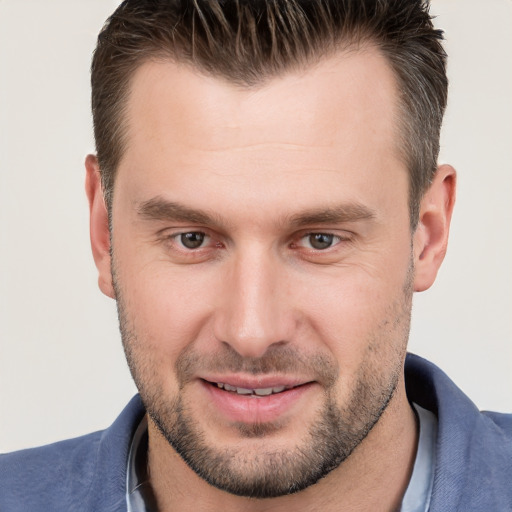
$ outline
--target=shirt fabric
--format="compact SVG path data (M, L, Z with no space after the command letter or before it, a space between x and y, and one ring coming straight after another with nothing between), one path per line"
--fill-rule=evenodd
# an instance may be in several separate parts
M435 449L435 464L429 512L512 512L512 415L489 412L481 413L460 389L436 366L416 356L408 354L405 367L406 388L409 400L432 412L438 419L437 439ZM131 442L145 412L142 402L137 394L109 429L42 447L0 455L0 512L126 512L127 471Z
M127 512L157 512L157 508L151 486L149 482L149 476L147 470L147 454L148 442L147 417L144 415L135 433L131 444L127 467L126 496Z
M413 403L413 406L417 415L419 423L419 435L417 451L412 475L401 505L400 512L427 512L429 508L433 485L435 464L435 456L437 437L437 418L432 412L425 409L417 404Z

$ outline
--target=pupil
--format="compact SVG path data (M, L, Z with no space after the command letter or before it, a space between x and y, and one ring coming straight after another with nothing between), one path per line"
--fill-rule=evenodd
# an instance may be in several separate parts
M181 242L186 248L193 249L200 247L202 245L205 236L204 233L198 232L188 232L190 233L185 233L181 235Z
M316 233L309 236L311 246L316 249L325 249L331 246L333 241L333 235L320 233Z

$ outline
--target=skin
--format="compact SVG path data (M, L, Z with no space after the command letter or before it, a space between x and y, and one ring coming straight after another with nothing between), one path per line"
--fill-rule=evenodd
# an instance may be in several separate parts
M123 338L134 377L144 398L161 410L180 400L187 416L202 435L206 446L233 455L233 467L242 473L258 470L251 461L263 453L286 453L309 446L311 427L315 425L328 398L342 415L347 415L359 383L366 383L375 394L397 385L380 419L345 461L317 483L295 494L262 500L237 496L211 486L188 467L149 417L149 472L160 510L237 511L282 510L396 510L407 487L415 457L417 434L415 419L406 397L403 370L413 291L423 291L432 285L445 253L455 193L455 171L442 165L421 204L418 228L411 234L408 206L408 173L396 143L396 86L390 67L375 49L329 57L311 69L275 78L257 88L242 89L172 62L145 63L133 76L127 112L128 142L116 178L112 211L112 255L108 223L95 156L87 157L87 189L91 214L91 240L102 292L120 302L124 326ZM246 421L232 421L211 399L202 380L269 378L269 374L250 374L256 362L269 361L276 352L282 361L323 361L320 365L309 364L279 368L270 364L270 378L309 384L296 401L269 421L260 422L255 414ZM180 244L180 233L202 232L209 236L204 246L192 251ZM332 246L321 250L311 247L310 233L334 234ZM238 371L222 362L230 360L231 353L246 365ZM180 373L180 363L187 359L196 362Z

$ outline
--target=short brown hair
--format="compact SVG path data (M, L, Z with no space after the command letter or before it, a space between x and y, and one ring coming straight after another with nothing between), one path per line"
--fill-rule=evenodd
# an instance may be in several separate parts
M91 70L93 122L97 153L107 205L111 205L115 173L123 153L126 141L123 119L131 77L141 64L151 59L165 58L189 64L211 75L225 78L238 85L251 87L294 68L301 68L341 49L369 43L377 47L388 60L396 76L400 101L400 146L410 173L410 203L411 225L416 226L420 199L431 182L437 166L441 123L447 99L446 55L441 44L443 31L434 29L427 1L412 0L125 0L107 21L99 35Z

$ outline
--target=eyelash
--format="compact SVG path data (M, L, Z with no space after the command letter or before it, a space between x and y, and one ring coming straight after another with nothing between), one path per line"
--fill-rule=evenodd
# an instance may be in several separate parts
M311 253L319 254L324 253L328 253L340 244L344 242L350 242L350 237L332 233L328 231L311 231L301 233L296 237L294 241L289 244L291 249L302 248ZM182 231L168 235L165 238L178 246L177 250L190 255L199 253L208 248L208 242L214 238L206 232L201 230L190 230L188 231ZM331 238L331 244L324 248L314 248L309 242L309 247L302 243L304 241L311 241L311 237L326 237ZM198 247L186 247L183 243L182 237L186 235L199 235L205 238ZM219 249L224 247L223 242L216 242L213 247Z
M213 237L204 231L200 230L191 230L187 231L183 231L166 236L166 240L172 241L172 243L177 245L179 251L187 253L196 253L207 248ZM201 243L198 247L186 247L183 242L182 237L187 235L200 235L204 238ZM218 248L225 247L221 242L217 242L213 244L213 247Z
M304 247L308 250L315 252L326 252L330 249L347 240L348 239L334 233L319 231L313 231L301 235L299 238L299 242L306 240L311 239L311 237L329 237L332 239L331 244L326 247L322 249L317 248L313 247ZM300 244L297 243L293 243L292 246L296 246Z

